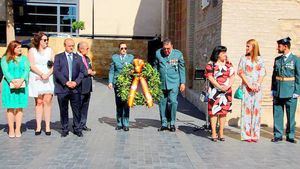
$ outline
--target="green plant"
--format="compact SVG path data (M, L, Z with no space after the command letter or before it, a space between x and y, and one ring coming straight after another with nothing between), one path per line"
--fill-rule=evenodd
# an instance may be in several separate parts
M83 24L86 24L82 21L74 21L72 24L72 29L75 30L81 30L85 29L85 25Z

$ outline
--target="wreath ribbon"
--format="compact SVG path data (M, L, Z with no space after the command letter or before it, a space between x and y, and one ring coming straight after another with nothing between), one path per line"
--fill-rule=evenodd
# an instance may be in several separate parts
M150 94L148 85L146 79L142 76L141 75L143 69L145 65L145 63L143 60L139 59L134 59L133 62L134 69L133 73L136 74L136 75L133 80L130 89L128 99L128 105L129 107L133 107L134 105L134 100L136 93L137 87L140 81L141 87L142 85L142 90L145 97L146 102L148 107L152 107L153 106L153 102L152 95Z

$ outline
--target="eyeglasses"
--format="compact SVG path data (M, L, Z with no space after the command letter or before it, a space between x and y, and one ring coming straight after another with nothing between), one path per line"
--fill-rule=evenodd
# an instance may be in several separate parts
M127 50L127 47L121 47L120 50Z

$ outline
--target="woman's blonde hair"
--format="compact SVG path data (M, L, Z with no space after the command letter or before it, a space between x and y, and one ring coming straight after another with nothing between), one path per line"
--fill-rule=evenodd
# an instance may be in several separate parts
M246 44L248 44L252 45L253 49L251 53L250 52L251 58L252 63L254 61L256 62L258 60L258 56L260 56L260 52L258 43L255 39L251 39L249 40L248 40Z

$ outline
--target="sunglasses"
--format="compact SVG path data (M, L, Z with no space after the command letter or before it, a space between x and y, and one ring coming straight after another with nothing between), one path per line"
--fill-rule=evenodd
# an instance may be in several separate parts
M127 47L121 47L120 50L127 50Z
M40 39L44 41L44 42L48 42L50 40L48 39Z

